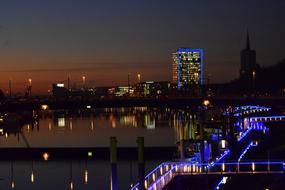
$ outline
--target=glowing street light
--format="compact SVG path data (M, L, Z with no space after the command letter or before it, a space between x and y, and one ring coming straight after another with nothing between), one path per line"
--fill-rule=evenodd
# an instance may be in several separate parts
M209 106L210 105L210 101L208 100L204 100L203 103L204 106Z
M44 104L42 106L41 104L41 109L44 110L48 109L48 105Z
M85 87L86 77L87 76L82 76L83 87Z
M28 80L29 86L32 86L32 79L30 77Z
M49 159L50 155L49 154L45 152L45 154L44 152L42 156L45 161L47 161Z

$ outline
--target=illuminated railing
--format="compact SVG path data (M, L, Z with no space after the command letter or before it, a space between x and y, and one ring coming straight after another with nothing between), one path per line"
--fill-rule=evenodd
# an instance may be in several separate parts
M224 113L224 115L230 115L230 113L235 113L233 114L236 118L237 117L244 115L255 113L258 113L270 111L271 109L270 107L258 106L246 105L248 106L241 106L235 107L232 109L231 110L227 109Z
M162 185L163 183L163 186L169 182L172 179L173 175L173 170L175 166L176 165L172 162L164 162L158 166L147 175L145 176L144 183L143 185L145 189L149 189L152 185ZM131 190L139 190L139 183L136 184L136 185L131 188ZM157 183L160 182L159 184Z
M241 111L242 109L242 111L246 110L259 109L270 109L268 110L272 109L270 107L258 106L246 105L248 106L239 106L234 108L234 111Z
M238 142L240 142L247 137L250 133L250 132L254 130L259 131L263 131L263 133L269 132L268 131L269 129L263 125L263 122L262 124L258 122L259 123L252 123L250 127L243 133L239 136L241 137L238 137Z
M222 178L219 182L214 189L215 190L216 190L220 189L221 186L227 183L228 179L228 177L222 177Z
M240 161L248 151L251 147L256 147L257 146L257 142L255 142L251 141L248 145L242 152L238 159L238 161Z
M285 121L285 116L262 116L260 117L250 117L250 122L263 122L278 121Z
M162 175L156 177L157 174L154 171L144 182L144 188L148 190L160 190L172 180L175 176L180 175L212 175L235 174L233 175L240 174L248 174L271 173L284 173L284 163L280 161L281 162L272 162L268 161L262 162L231 162L215 163L214 167L211 167L207 164L198 164L179 162L166 163L159 166L162 167L169 166L169 169ZM139 190L139 186L138 184L131 189L133 190Z
M220 174L218 173L225 174L245 173L284 173L284 169L283 167L284 163L281 161L259 161L255 162L233 162L221 163L217 163L215 167L213 168L209 168L209 170L207 174Z
M238 117L244 115L256 113L266 112L270 111L271 108L262 107L260 108L254 108L247 110L242 110L241 112L237 113L234 114L234 116Z
M210 167L209 168L207 164L196 164L183 163L177 164L178 167L174 171L180 175L189 175L194 174L192 175L214 174L239 174L246 173L250 174L255 173L284 173L284 163L281 161L256 161L258 162L252 161L254 162L229 162L217 163L216 162L215 167Z
M147 175L145 176L144 183L143 185L145 189L152 190L157 190L161 189L167 184L180 172L180 173L187 169L183 167L185 166L185 164L188 166L187 171L197 173L201 173L209 168L214 167L216 163L220 162L226 158L230 153L230 151L229 150L225 150L219 157L217 157L215 161L208 164L201 164L190 162L165 162L161 164L158 166ZM140 184L138 182L136 185L131 188L131 190L139 190L139 188Z
M229 156L230 152L230 150L225 150L220 156L216 158L216 160L211 162L207 164L207 167L211 167L210 168L214 166L216 166L214 165L222 161L228 156Z

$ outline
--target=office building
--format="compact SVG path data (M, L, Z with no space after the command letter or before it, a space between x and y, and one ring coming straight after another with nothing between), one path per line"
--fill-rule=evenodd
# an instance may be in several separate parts
M204 54L203 49L184 48L180 48L175 52L173 54L173 61L172 70L173 74L172 81L176 86L177 84L177 89L179 90L184 87L186 87L192 85L199 85L203 84L203 68Z

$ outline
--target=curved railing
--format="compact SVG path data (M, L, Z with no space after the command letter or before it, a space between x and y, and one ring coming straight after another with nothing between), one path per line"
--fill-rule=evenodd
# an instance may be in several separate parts
M231 162L215 163L215 165L203 164L199 164L179 162L165 162L160 165L147 176L144 181L144 188L148 190L157 190L161 189L171 181L175 176L180 175L225 175L225 174L229 175L234 174L232 175L241 174L252 174L275 173L284 173L285 165L283 161L260 161L254 162ZM139 190L139 184L136 184L131 190Z

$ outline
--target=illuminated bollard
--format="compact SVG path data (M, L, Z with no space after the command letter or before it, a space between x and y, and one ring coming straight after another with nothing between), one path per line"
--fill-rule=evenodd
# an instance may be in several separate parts
M144 180L144 188L147 189L148 185L147 180Z
M111 170L111 190L116 190L118 189L117 182L117 141L116 137L110 137L110 154Z
M156 178L155 173L154 174L153 172L152 177L153 182L155 182Z
M251 166L253 174L255 171L255 163L253 162Z
M185 174L187 171L187 166L185 166L183 168Z
M144 137L137 137L137 142L138 158L138 169L139 185L140 183L139 189L142 190L146 189L147 182L145 180L144 182L145 173L145 169L144 152Z
M222 172L226 171L225 170L225 164L223 162L222 167Z

